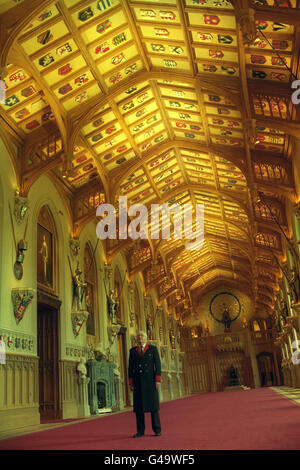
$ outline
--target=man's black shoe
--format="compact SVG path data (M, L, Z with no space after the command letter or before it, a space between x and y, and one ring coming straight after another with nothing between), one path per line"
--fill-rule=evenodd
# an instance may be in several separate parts
M161 436L161 432L157 432L156 431L155 436Z
M133 438L136 438L144 436L144 434L138 433L137 433L133 435Z

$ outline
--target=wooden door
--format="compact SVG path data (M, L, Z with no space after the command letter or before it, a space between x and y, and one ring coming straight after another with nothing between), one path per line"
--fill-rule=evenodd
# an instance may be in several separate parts
M61 416L60 410L59 389L59 355L58 314L58 310L50 306L42 304L38 304L37 319L37 342L39 361L39 408L41 420L46 420L59 419Z

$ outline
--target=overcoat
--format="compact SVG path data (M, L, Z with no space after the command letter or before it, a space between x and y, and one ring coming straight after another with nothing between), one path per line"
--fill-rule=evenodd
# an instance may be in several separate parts
M133 412L153 412L159 410L159 401L158 392L155 383L161 381L161 364L159 354L157 349L155 346L146 344L143 355L142 355L139 346L130 349L129 364L128 372L129 378L129 383L134 386L133 395Z

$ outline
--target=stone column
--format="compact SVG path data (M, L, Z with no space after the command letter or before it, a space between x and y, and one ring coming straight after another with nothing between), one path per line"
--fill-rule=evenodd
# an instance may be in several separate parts
M79 390L79 416L82 417L89 417L90 415L90 408L88 400L88 385L90 381L90 377L82 376L78 378Z
M119 374L114 373L114 378L116 394L116 399L117 405L119 409L120 410L124 409L124 405L122 389L122 380Z
M169 394L171 399L175 398L174 397L173 390L172 379L172 375L169 371L167 375L168 382Z
M159 401L161 402L163 401L163 397L162 384L161 384L158 389L158 391Z
M260 382L260 378L258 368L256 356L254 349L252 344L250 331L247 329L245 332L245 344L249 353L250 358L251 362L253 375L254 385L255 388L259 388L261 386Z
M206 338L205 336L207 352L208 366L209 376L211 388L210 392L216 392L218 388L217 385L217 377L216 356L216 350L215 339L213 336L209 335Z
M177 384L179 397L182 397L181 383L181 379L180 374L177 374L176 376L177 380Z

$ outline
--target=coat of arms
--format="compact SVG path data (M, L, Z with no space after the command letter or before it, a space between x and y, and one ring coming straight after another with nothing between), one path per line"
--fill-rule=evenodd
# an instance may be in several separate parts
M25 290L21 289L13 289L11 294L14 310L14 314L17 324L22 320L26 310L28 306L33 298L34 294L32 290L28 289Z

